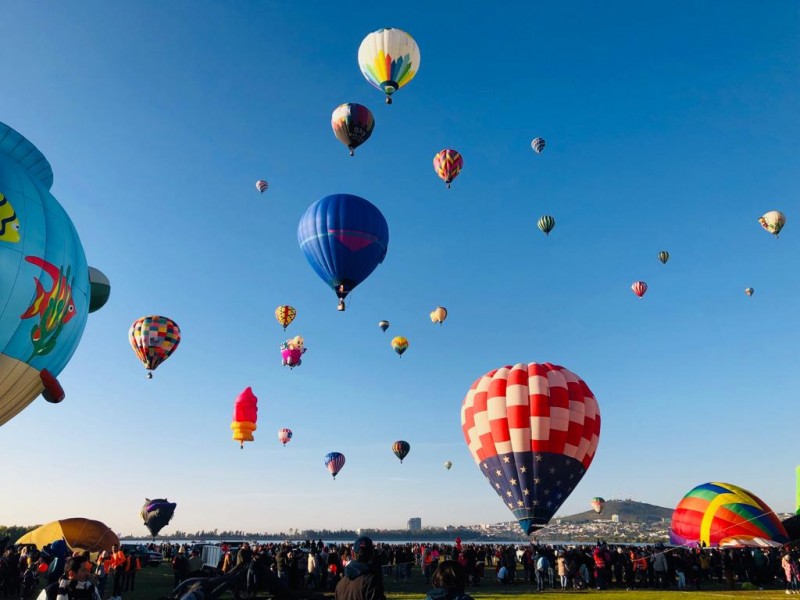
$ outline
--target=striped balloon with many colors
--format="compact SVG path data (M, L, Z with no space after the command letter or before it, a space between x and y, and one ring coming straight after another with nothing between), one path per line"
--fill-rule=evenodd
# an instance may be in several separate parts
M719 482L710 482L696 486L685 495L674 510L669 531L670 542L675 545L716 547L723 546L776 546L789 542L788 536L781 522L773 511L757 496L745 489L732 484Z
M393 443L392 448L393 453L395 454L402 464L403 459L407 456L410 451L410 445L407 441L399 440Z
M522 530L529 534L545 526L580 481L593 460L598 446L601 422L598 403L585 382L569 370L549 363L521 363L491 371L474 382L462 402L461 423L465 440L476 463L490 484L517 519Z
M448 188L450 188L451 183L459 174L463 167L463 159L458 151L451 149L443 149L434 156L433 163L434 169L438 176L446 183Z
M399 89L411 81L419 70L420 60L420 51L414 39L407 32L394 28L384 28L367 35L361 43L358 52L358 62L362 73L369 83L386 94L386 104L392 104L392 95Z

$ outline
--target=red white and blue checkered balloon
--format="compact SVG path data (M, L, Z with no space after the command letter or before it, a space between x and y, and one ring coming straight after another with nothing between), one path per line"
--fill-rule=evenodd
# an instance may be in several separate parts
M463 401L461 412L462 430L470 451L485 477L517 519L522 529L529 534L545 526L577 485L593 460L598 445L600 429L600 415L597 401L585 382L565 368L548 363L530 363L504 367L491 371L474 382Z

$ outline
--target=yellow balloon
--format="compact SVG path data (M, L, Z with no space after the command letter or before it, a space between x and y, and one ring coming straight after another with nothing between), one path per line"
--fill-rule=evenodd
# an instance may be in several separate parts
M398 355L402 355L407 349L409 345L408 340L404 337L398 336L393 338L391 342L391 346Z

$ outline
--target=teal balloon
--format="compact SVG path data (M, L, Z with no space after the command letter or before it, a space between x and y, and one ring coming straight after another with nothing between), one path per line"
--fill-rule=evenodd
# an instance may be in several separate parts
M669 259L670 256L668 251L662 251L658 253L658 258L661 263L662 261L662 264L666 264Z
M56 379L75 352L84 330L89 310L89 270L79 236L70 218L50 191L53 181L53 172L47 159L31 142L6 124L0 122L0 426L26 408L40 393L53 402L64 396Z

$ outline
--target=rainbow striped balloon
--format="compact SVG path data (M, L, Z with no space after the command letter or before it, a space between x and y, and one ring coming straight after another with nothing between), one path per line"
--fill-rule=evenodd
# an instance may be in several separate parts
M749 491L731 484L718 482L710 482L697 486L685 495L673 512L669 534L671 543L677 545L718 547L723 546L776 546L789 542L788 536L782 524L774 512L760 499Z

